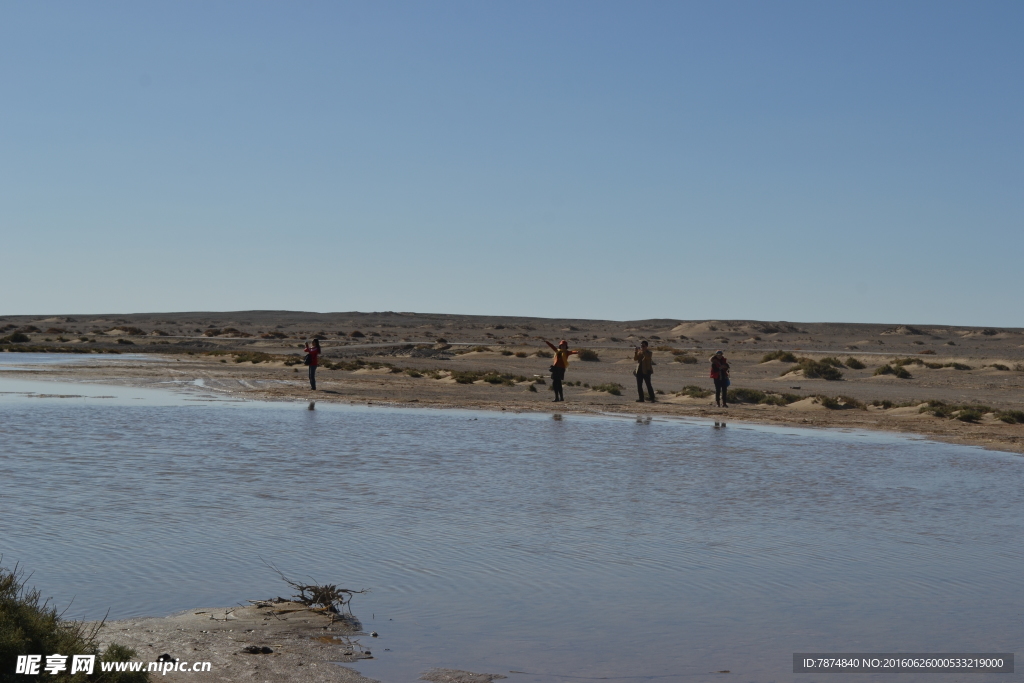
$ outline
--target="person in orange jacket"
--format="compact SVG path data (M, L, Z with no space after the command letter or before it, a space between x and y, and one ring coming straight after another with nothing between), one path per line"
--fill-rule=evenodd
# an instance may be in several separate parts
M634 347L634 356L633 360L638 363L634 371L636 379L639 396L636 402L644 402L644 382L646 385L650 402L656 402L655 393L652 386L651 379L653 371L653 355L649 348L648 342L644 339L639 347Z
M554 360L550 368L553 389L555 394L554 402L564 401L564 396L562 385L568 365L570 356L579 352L576 350L569 350L567 341L562 339L557 347L546 339L541 339L551 348L554 353Z

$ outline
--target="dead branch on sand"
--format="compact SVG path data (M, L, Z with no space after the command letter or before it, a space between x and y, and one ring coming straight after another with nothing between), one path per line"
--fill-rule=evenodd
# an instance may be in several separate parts
M282 580L299 593L293 597L296 601L312 609L321 609L334 614L341 614L343 609L351 615L350 603L354 595L369 593L369 589L356 590L340 588L333 584L327 584L321 585L314 580L312 584L302 584L290 579L278 568L273 564L260 557L261 561L270 569L279 575Z

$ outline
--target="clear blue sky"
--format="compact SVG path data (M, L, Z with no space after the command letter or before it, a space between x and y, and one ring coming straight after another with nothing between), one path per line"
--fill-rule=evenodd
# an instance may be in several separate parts
M731 318L1024 326L1024 2L358 2L20 2L0 1L0 269L4 281L1 314L263 309L384 310L605 318Z

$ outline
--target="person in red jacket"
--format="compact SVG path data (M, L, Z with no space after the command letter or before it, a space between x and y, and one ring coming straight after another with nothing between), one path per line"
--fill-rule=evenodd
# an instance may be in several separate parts
M727 407L727 390L730 383L729 376L729 372L730 366L722 350L718 350L710 359L711 367L710 377L714 380L716 395L716 404L721 407Z
M315 338L312 341L312 346L308 341L305 345L305 351L308 356L308 375L311 387L311 390L316 390L316 370L318 366L319 358L321 351L319 339Z

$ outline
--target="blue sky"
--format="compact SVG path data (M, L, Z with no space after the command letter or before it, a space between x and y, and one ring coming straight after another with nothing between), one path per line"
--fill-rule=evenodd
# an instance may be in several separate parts
M0 314L265 309L333 311L385 310L625 319L664 317L1024 326L1024 268L1024 3L912 2L203 2L0 2L0 266L5 282Z

